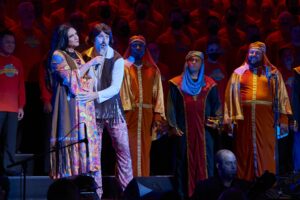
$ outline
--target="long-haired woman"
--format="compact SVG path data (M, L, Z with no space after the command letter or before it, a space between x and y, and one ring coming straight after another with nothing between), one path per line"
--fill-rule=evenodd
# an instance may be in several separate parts
M92 93L93 85L93 79L89 77L88 72L89 68L99 64L102 59L98 56L85 64L80 54L75 49L79 44L79 38L75 29L69 25L63 23L54 33L51 44L51 49L49 53L48 64L49 71L51 72L51 82L53 94L52 102L53 106L52 127L50 141L50 148L55 150L50 157L51 166L50 175L54 179L73 176L81 174L85 174L93 176L98 186L97 192L100 199L102 192L100 158L99 153L100 151L99 136L96 130L94 103L93 101L85 103L81 102L76 99L77 94L82 93L88 95ZM88 142L84 143L84 139L88 139Z

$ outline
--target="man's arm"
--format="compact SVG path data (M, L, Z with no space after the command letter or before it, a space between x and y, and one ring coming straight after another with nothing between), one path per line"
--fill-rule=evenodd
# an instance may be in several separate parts
M23 66L22 64L18 65L20 66L19 71L20 72L19 77L20 78L19 81L19 90L18 107L18 120L21 120L22 119L24 115L24 111L23 109L25 105L26 99L25 90L24 75L23 70Z
M160 70L157 70L155 76L155 78L153 88L154 109L154 116L153 120L156 121L160 121L163 119L165 120L166 117L165 116L164 99L162 83L161 79L161 75L159 71Z
M99 102L97 103L101 103L107 100L108 100L114 96L119 93L122 83L124 75L124 60L123 58L119 58L114 64L112 74L112 80L111 85L107 88L103 90L99 91L97 91L98 95L97 101Z
M211 117L218 117L222 115L221 103L220 101L218 89L216 85L214 85L209 94L209 99L211 107L211 114L210 112Z
M178 104L177 102L178 98L177 99L176 92L177 88L170 82L169 83L169 89L167 105L167 119L170 127L170 131L169 133L170 135L181 136L184 134L182 130L179 129L176 117L176 111L175 109Z

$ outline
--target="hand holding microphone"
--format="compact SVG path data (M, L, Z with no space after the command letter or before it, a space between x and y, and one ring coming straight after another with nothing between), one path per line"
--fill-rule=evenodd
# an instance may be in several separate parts
M104 62L104 56L101 55L99 56L94 57L91 61L92 61L92 66L95 66L95 70L99 70L97 69L101 66L103 66Z

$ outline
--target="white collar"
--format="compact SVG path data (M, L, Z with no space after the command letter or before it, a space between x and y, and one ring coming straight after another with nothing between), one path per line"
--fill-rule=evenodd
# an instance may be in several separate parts
M142 64L138 65L134 64L135 67L139 69L144 65Z
M105 58L109 59L113 57L114 55L114 51L109 45L108 47Z

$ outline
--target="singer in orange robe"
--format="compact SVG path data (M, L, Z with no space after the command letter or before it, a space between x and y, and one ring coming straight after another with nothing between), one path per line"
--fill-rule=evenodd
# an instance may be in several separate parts
M275 82L273 77L277 76L278 82L278 93L280 120L281 129L287 129L287 125L288 120L287 115L292 113L286 88L281 75L277 68L270 63L266 55L266 51L265 44L261 42L255 42L250 45L247 58L243 65L235 69L227 85L225 96L224 117L225 122L229 123L236 122L236 133L234 136L234 149L237 157L238 169L238 177L243 179L252 180L256 177L262 175L265 170L276 173L276 160L277 158L275 148L276 140L274 128L274 115L273 108L275 92Z
M163 92L161 77L159 70L152 58L148 50L145 46L146 42L145 38L140 35L130 37L129 47L126 52L124 57L126 58L123 84L120 93L123 107L125 112L127 125L128 125L129 140L134 176L150 176L150 149L152 140L157 139L156 125L165 120L165 116Z

